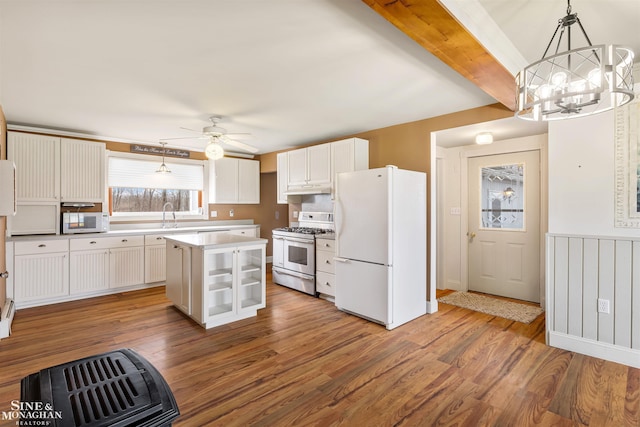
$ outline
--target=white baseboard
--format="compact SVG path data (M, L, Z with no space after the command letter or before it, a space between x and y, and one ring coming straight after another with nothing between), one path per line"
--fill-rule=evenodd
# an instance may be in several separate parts
M0 339L9 337L11 330L11 326L16 310L15 305L12 299L7 298L5 304L0 313Z
M427 314L432 314L438 311L438 301L436 300L432 301L426 301L426 306Z
M548 331L548 345L555 347L622 364L636 368L640 368L640 351L610 344L556 332Z

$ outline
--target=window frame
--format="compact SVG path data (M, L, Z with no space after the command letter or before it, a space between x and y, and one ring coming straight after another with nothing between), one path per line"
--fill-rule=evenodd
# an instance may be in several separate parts
M162 221L162 212L137 212L115 213L112 210L112 192L109 183L109 158L116 157L131 159L136 160L157 162L159 166L162 161L160 156L106 150L105 163L106 176L105 187L107 208L109 213L110 222L115 223L133 221ZM176 211L176 220L193 220L197 219L204 220L208 219L209 167L209 161L190 159L185 159L174 157L165 157L165 163L170 167L171 164L179 163L203 166L203 190L190 190L196 192L202 204L200 213L196 214L187 213Z

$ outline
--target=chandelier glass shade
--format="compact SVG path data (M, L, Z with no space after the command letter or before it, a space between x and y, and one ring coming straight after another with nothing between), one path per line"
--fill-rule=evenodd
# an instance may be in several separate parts
M559 20L558 26L541 60L526 66L516 77L517 92L516 103L516 116L526 120L543 121L556 120L584 116L606 111L629 102L634 98L632 73L634 54L631 49L617 45L592 45L576 14L571 14L571 7L569 4L566 16ZM576 23L580 28L589 46L571 49L571 25ZM562 38L567 33L567 51L558 53ZM555 55L546 55L559 32Z

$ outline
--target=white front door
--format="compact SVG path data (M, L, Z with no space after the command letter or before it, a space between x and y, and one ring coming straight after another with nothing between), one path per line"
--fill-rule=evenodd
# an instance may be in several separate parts
M540 222L540 164L539 151L522 152L478 157L468 159L468 177L469 213L468 218L469 290L535 302L540 302L540 259L539 244Z

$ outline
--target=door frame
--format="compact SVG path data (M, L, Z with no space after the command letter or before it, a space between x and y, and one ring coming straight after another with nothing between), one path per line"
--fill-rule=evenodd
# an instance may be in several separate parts
M540 306L545 308L545 239L548 228L548 174L547 133L544 138L520 138L511 140L505 144L496 144L488 146L471 146L460 153L461 195L460 199L461 205L460 262L461 276L461 290L468 291L469 287L469 269L468 265L469 257L468 239L467 237L469 216L468 211L468 159L474 157L515 153L527 151L539 151L540 159L540 223L539 238L540 300Z

